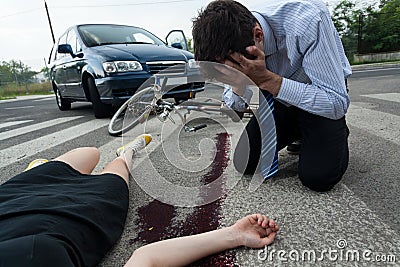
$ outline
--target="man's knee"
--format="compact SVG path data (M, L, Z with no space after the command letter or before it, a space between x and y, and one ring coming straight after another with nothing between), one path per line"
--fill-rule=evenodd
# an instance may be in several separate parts
M236 150L234 155L233 162L235 168L239 173L247 175L254 174L256 171L258 164L259 157L254 156L253 155L251 159L248 154L244 156L244 153L240 153L240 150Z
M320 170L299 170L299 177L303 185L314 191L321 192L326 192L331 190L341 179L344 173L340 173L332 171Z

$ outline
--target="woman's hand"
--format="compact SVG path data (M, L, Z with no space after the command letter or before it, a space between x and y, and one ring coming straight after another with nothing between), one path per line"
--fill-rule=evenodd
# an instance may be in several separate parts
M268 218L264 215L258 214L252 214L254 215L249 215L237 221L231 228L233 232L237 237L240 245L246 246L252 248L261 248L274 242L276 236L279 229L274 220Z

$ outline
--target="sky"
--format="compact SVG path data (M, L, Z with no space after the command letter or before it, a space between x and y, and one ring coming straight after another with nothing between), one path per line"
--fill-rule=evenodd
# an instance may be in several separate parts
M130 25L141 27L149 31L164 40L169 31L175 29L183 30L187 37L191 37L192 20L202 8L208 4L211 0L116 0L112 1L106 0L46 0L56 40L69 27L76 24L95 23L108 23ZM0 61L20 60L34 71L38 71L45 66L45 59L48 59L53 43L43 0L0 0ZM264 2L263 0L237 0L248 7ZM324 0L332 6L339 0Z

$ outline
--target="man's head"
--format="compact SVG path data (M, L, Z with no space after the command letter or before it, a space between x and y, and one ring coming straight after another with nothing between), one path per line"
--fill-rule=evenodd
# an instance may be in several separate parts
M230 0L217 0L212 2L203 10L199 13L198 17L193 20L193 28L192 32L193 38L195 59L199 61L206 61L219 62L225 59L233 52L239 52L246 55L245 48L255 44L254 39L254 29L258 24L256 19L246 7L236 1Z

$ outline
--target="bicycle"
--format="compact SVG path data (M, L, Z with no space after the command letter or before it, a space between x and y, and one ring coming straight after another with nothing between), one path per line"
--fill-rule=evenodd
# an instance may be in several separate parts
M117 136L131 129L137 125L145 122L152 116L157 117L162 123L169 119L174 123L176 123L172 117L171 113L177 114L180 118L185 132L193 132L207 127L206 123L190 127L187 123L187 115L193 111L197 111L205 113L217 113L228 116L234 121L240 121L243 116L227 106L222 102L217 102L211 98L207 98L203 101L194 101L195 96L191 95L189 100L178 103L163 99L163 93L165 90L169 77L165 75L155 75L155 82L151 86L145 87L137 92L119 108L110 121L108 129L109 134L113 136ZM254 106L248 108L242 113L247 114L252 114L252 110ZM213 84L213 86L219 86L223 89L223 85ZM182 115L180 111L187 111Z

